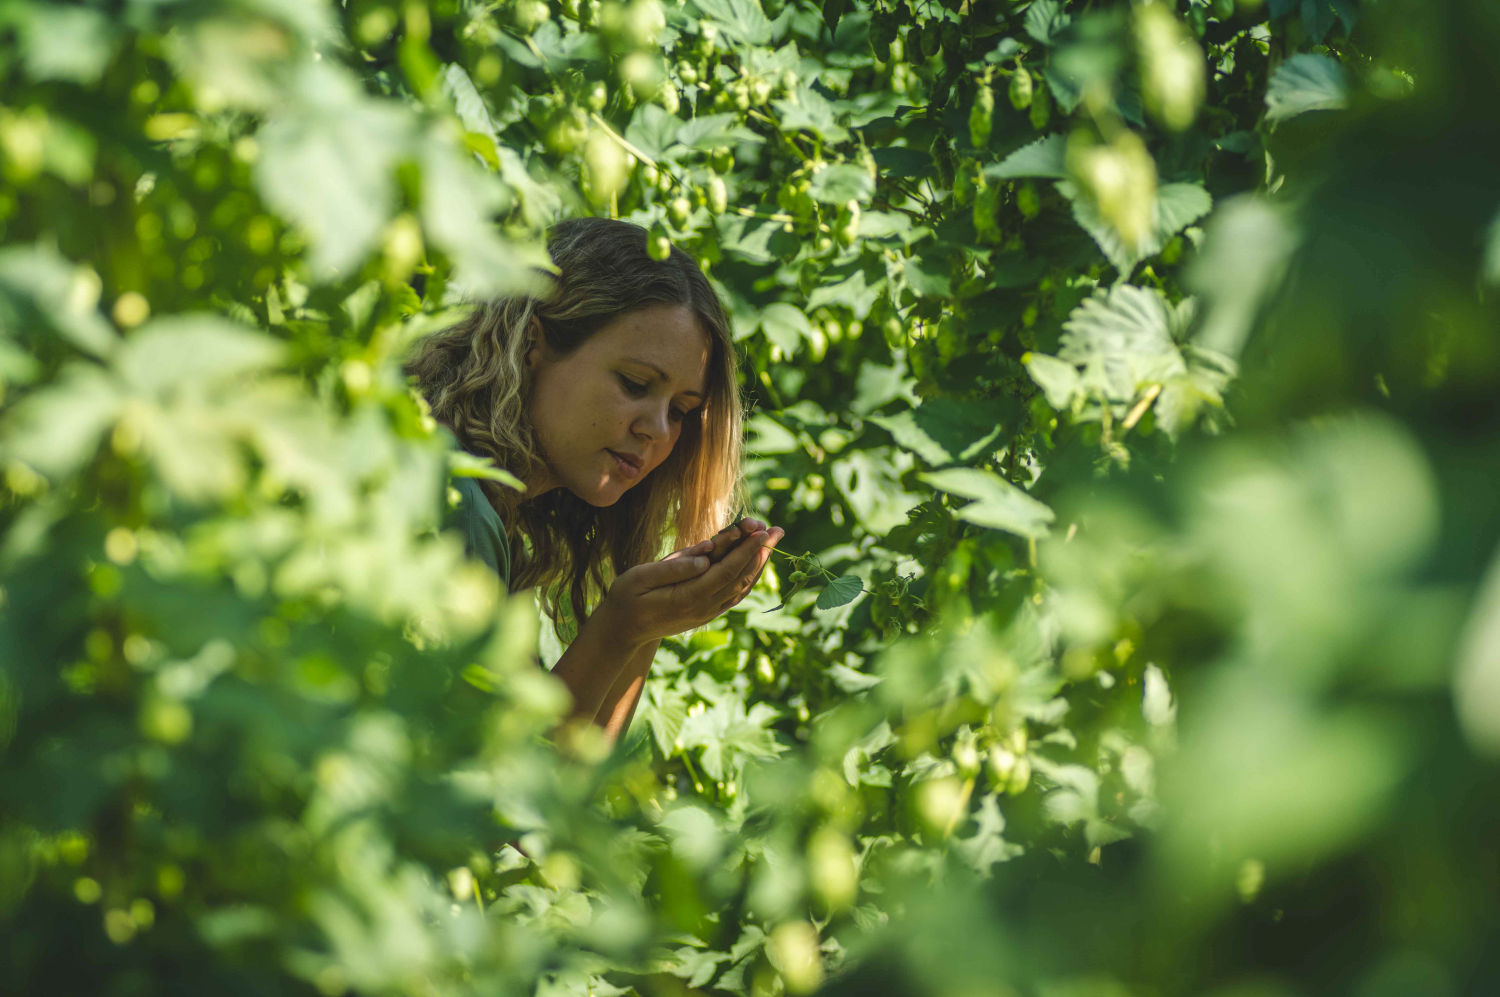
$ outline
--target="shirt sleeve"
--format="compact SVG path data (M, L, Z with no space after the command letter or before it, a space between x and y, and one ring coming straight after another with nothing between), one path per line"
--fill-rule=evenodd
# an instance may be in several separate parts
M465 549L469 556L478 558L495 572L508 592L510 583L511 561L507 538L501 520L474 478L460 477L453 480L454 486L460 494L460 503L451 515L451 525L459 530L464 539Z

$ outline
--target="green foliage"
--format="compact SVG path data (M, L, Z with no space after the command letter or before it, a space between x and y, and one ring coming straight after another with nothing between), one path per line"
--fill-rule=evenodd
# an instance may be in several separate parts
M1500 889L1483 830L1495 823L1494 508L1497 262L1491 117L1469 104L1500 89L1487 56L1500 32L1484 3L786 2L782 0L51 4L0 7L0 963L21 987L52 992L592 993L967 992L1465 992L1500 969L1486 943ZM664 645L623 746L548 743L564 694L534 663L539 621L529 596L506 597L439 527L449 474L515 479L451 449L399 371L410 343L456 319L468 297L534 289L544 225L579 212L626 217L698 257L730 307L752 403L745 470L757 514L788 529L763 585L722 621Z

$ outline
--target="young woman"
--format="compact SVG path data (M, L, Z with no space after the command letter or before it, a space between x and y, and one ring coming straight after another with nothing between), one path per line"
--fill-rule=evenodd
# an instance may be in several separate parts
M408 366L437 420L451 430L462 448L518 475L525 493L469 477L456 480L463 501L454 517L471 553L487 561L512 592L539 585L550 617L582 621L553 671L573 695L572 718L591 718L612 742L629 724L660 639L707 623L738 603L750 591L783 532L749 516L715 533L741 498L739 467L742 418L732 337L723 307L693 259L675 247L662 262L648 256L646 231L632 224L605 219L577 219L557 224L547 246L557 271L549 294L484 302L464 321L425 340ZM669 541L676 551L658 560Z

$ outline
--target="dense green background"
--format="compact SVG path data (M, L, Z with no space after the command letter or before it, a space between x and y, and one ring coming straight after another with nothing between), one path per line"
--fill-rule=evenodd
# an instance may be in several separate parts
M0 25L0 982L26 993L394 993L1409 994L1484 993L1499 976L1500 516L1500 185L1495 180L1500 12L1483 0L1078 2L362 2L138 0L69 4L3 0ZM399 371L406 349L477 295L523 291L547 222L583 212L631 218L698 256L730 306L744 356L753 511L789 531L761 589L722 621L664 646L635 726L618 752L545 741L564 695L533 663L540 629L530 597L504 600L438 524L452 457Z

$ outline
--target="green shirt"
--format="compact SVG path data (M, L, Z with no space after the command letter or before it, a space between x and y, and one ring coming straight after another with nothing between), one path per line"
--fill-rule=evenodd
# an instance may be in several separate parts
M479 559L495 571L508 591L511 571L511 557L504 527L498 514L475 479L470 477L454 477L451 482L461 496L460 504L449 512L449 525L459 531L464 538L466 553Z

